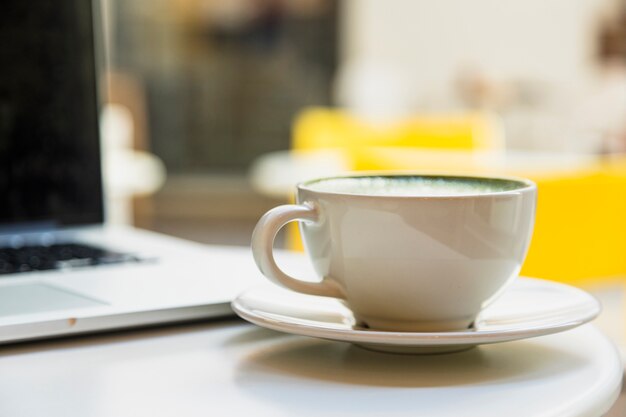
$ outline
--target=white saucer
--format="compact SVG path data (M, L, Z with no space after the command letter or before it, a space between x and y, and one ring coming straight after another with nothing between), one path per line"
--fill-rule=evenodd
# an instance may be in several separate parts
M477 345L510 341L540 336L568 330L590 321L600 313L600 306L597 300L582 290L566 285L538 279L520 278L515 281L508 290L480 315L473 328L461 331L420 333L380 331L358 327L350 310L337 300L329 298L304 295L280 288L271 284L246 291L232 302L233 310L244 319L260 326L287 333L353 343L374 350L403 353L439 353L463 350Z

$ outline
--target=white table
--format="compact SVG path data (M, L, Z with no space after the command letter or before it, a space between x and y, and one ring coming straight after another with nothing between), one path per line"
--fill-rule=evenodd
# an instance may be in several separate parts
M424 356L395 355L372 352L347 344L282 334L263 329L235 320L200 324L0 347L0 416L15 417L27 416L68 417L131 416L135 417L237 415L264 416L466 416L543 416L600 416L609 409L618 395L623 370L616 348L591 324L568 332L524 341L482 346L462 353Z

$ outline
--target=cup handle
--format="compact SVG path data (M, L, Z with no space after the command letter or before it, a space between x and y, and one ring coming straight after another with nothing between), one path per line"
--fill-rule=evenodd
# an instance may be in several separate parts
M344 298L343 292L336 282L325 277L319 282L307 282L292 277L283 272L276 264L273 254L273 244L278 231L290 221L309 221L314 222L318 220L318 208L305 204L301 205L284 205L276 207L267 212L258 222L253 232L251 245L254 259L259 269L270 281L294 291L311 295Z

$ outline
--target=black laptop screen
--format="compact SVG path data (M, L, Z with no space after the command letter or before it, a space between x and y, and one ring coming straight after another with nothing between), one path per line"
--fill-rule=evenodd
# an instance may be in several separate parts
M3 2L0 20L0 230L47 224L51 226L59 226L101 222L103 217L98 128L98 113L92 20L91 0L8 0Z

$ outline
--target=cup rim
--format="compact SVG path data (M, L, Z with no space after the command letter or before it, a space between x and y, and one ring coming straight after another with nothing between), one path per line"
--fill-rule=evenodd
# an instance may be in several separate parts
M537 186L532 180L525 178L512 176L492 175L472 175L445 173L413 173L364 172L360 173L354 173L317 178L304 181L297 184L297 189L314 193L318 195L339 196L347 196L357 198L381 198L390 199L394 198L403 199L457 199L470 198L513 195L529 191L536 190ZM373 194L353 193L341 191L329 191L312 189L311 185L322 181L349 178L411 178L434 178L468 180L491 180L518 183L518 187L509 190L495 191L486 191L462 194L414 195L389 195Z

